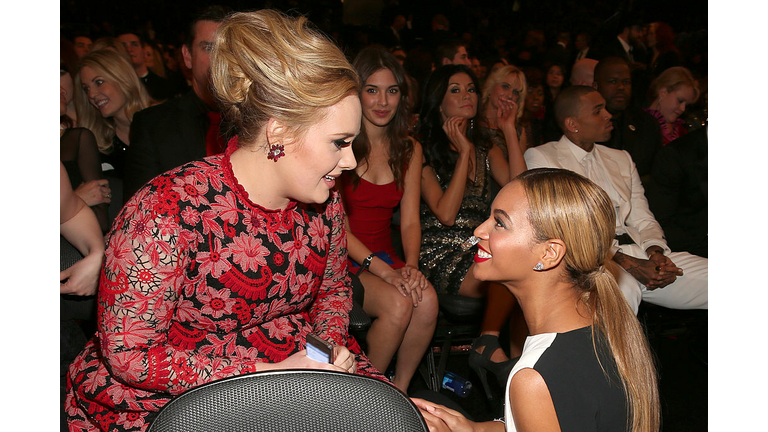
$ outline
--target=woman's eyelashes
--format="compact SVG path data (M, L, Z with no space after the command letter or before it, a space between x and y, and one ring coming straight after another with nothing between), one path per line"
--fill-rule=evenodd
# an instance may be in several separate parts
M495 222L495 227L500 228L506 228L506 226L499 217L495 217L494 219L496 223Z
M333 143L338 149L342 149L347 147L352 144L352 139L348 140L350 141L346 141L343 139L338 139L333 141Z

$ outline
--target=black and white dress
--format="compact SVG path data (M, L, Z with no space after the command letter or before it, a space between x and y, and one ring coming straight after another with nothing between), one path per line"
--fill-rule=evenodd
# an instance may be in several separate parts
M628 429L627 401L614 359L607 347L598 343L599 361L592 342L592 330L590 326L563 333L545 333L527 337L525 342L522 355L510 374L505 393L509 396L509 384L513 376L522 368L533 368L542 376L550 392L559 422L561 431L624 431ZM516 431L509 400L507 395L505 410L505 419L507 431Z

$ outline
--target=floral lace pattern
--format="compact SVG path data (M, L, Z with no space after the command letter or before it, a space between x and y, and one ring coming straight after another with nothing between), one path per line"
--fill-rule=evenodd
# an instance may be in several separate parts
M72 430L144 430L159 409L173 396L206 382L257 370L260 362L276 363L305 348L305 336L312 331L339 345L346 345L357 355L359 372L385 379L365 358L356 342L347 333L352 289L346 269L346 237L343 221L343 209L336 191L324 205L291 204L284 210L271 211L252 203L233 175L229 161L233 146L224 154L193 162L154 178L123 207L108 238L105 267L102 272L98 301L99 331L70 367L66 408Z

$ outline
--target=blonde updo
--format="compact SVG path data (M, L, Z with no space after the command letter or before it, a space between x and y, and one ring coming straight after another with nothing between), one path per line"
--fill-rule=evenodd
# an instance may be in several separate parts
M349 95L358 95L360 82L356 72L339 48L327 37L311 26L306 17L293 18L275 10L261 10L256 12L235 13L225 19L217 32L211 59L211 75L213 91L224 116L231 125L230 135L239 135L239 143L251 143L271 117L288 127L290 134L297 138L302 136L308 127L320 120L325 113L323 109L334 105Z

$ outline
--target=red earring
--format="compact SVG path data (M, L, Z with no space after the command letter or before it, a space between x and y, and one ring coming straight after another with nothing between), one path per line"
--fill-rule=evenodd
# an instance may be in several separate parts
M270 149L267 157L275 162L280 158L284 156L285 156L284 150L284 146L279 144L275 144L270 146Z

